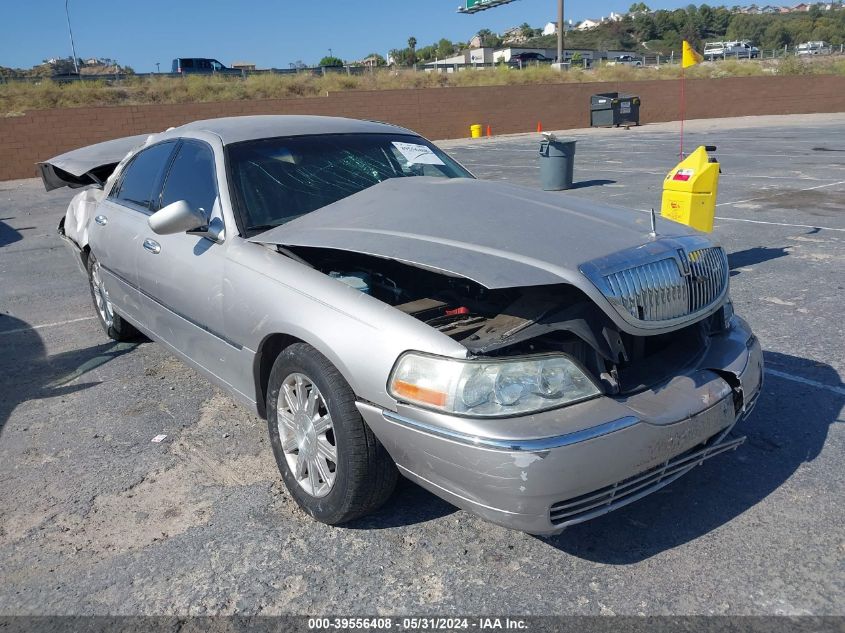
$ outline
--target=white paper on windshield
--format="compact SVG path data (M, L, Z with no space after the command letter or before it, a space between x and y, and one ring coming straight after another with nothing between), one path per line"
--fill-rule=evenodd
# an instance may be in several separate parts
M430 148L424 145L394 141L392 144L405 158L409 164L445 165L444 163Z

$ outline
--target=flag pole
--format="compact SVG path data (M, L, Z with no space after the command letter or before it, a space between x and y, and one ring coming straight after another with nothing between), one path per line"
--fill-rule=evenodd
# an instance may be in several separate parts
M679 156L682 161L684 157L684 130L685 108L685 70L682 58L680 101L681 99L680 108L680 149Z

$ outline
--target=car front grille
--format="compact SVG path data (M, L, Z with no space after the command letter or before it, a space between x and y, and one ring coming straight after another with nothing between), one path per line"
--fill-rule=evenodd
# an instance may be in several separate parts
M606 295L620 311L624 311L638 321L655 322L667 321L697 314L704 311L722 297L728 282L728 263L724 251L719 247L708 247L688 252L678 248L677 255L614 272L603 276Z
M746 440L744 436L722 441L724 433L720 433L702 447L694 448L658 466L634 476L598 490L556 503L550 507L550 521L556 527L564 527L586 521L619 508L645 496L672 482L710 458L727 451L735 449Z

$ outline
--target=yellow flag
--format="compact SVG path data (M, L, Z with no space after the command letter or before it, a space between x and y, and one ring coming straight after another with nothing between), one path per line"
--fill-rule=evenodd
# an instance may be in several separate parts
M682 49L682 68L690 67L703 61L702 55L695 51L691 45L684 39Z

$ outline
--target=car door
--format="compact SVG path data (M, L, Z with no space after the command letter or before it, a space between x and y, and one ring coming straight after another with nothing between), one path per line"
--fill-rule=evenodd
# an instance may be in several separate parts
M149 326L156 336L214 375L222 378L220 364L225 362L231 346L222 333L223 279L225 244L206 233L183 232L170 235L157 235L147 225L143 239L153 247L141 250L138 260L138 284ZM223 219L220 210L213 149L207 144L198 140L184 139L180 142L162 185L157 207L162 208L174 202L184 201L204 215L213 226L223 228Z
M145 319L137 289L137 272L136 268L138 252L143 248L151 206L157 199L158 191L177 142L170 140L148 147L137 153L123 170L108 196L100 204L89 225L89 242L92 252L101 264L104 282L111 301L119 313L128 318L131 322L144 325Z

